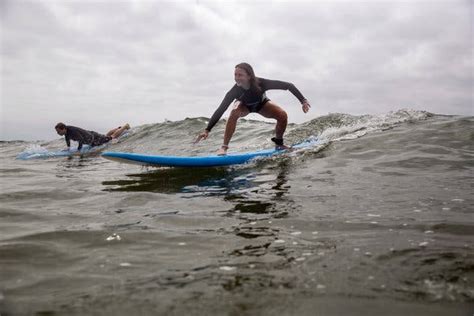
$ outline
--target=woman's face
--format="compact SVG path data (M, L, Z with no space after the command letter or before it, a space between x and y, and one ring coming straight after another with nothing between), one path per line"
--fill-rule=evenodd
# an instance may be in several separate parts
M237 67L235 70L234 74L235 82L236 82L238 86L247 87L250 85L250 76L246 71L242 69Z

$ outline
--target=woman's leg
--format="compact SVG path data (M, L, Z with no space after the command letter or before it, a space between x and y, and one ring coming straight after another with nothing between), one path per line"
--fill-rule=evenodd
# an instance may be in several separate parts
M227 121L225 130L223 143L222 147L218 150L217 155L225 155L227 151L229 143L235 131L237 122L240 117L244 117L249 114L249 109L240 102L238 102L234 107L231 112Z
M130 125L128 123L124 125L114 129L111 130L105 135L110 137L113 139L115 139L121 136L125 131L126 130L130 129Z
M258 113L267 118L277 119L277 121L275 129L275 133L276 139L282 139L287 126L288 118L287 114L282 108L272 101L268 101Z

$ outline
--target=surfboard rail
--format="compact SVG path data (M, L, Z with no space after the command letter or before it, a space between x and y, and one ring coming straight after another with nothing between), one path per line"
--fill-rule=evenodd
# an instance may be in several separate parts
M126 152L106 152L102 153L102 157L111 160L124 163L137 164L146 166L169 167L211 167L235 165L247 163L255 159L272 156L288 152L288 150L279 150L272 148L252 152L240 153L229 153L226 155L220 156L215 154L206 156L179 156L157 155L146 154ZM312 139L293 146L292 149L301 149L313 146L319 143L316 139Z
M283 150L278 151L274 149L262 150L262 151L237 154L229 154L221 156L216 155L204 156L175 156L153 155L135 153L119 152L104 152L101 156L107 159L126 163L130 163L153 166L182 167L209 167L233 165L246 163L253 159L260 157L265 157L274 155L285 151Z

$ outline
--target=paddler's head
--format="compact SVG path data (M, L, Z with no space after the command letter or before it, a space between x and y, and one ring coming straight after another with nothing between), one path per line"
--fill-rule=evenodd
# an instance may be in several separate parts
M58 134L58 135L62 136L66 134L67 128L66 130L66 125L63 123L58 123L55 127L55 129Z

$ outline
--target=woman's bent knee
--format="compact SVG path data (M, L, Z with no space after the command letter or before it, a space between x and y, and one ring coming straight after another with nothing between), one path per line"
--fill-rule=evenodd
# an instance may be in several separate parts
M240 115L240 111L236 110L232 110L229 116L229 120L232 120L237 121L239 119Z
M236 109L232 110L229 116L229 120L237 121L240 117L243 117L247 115L248 114L243 111L242 111L239 109Z
M277 117L277 121L286 122L287 122L288 118L288 116L286 112L284 111L280 111L282 112L278 113Z

